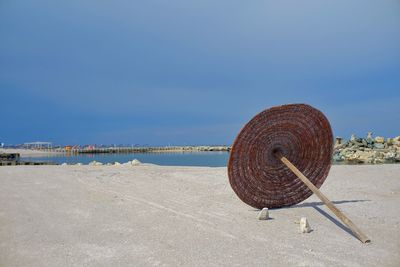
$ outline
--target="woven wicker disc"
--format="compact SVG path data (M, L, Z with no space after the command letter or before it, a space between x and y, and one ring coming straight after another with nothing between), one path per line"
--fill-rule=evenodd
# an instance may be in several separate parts
M265 207L276 208L296 204L308 198L313 193L275 156L274 152L278 151L295 165L316 187L320 188L328 174L331 164L333 149L333 134L328 120L320 111L308 105L302 104L292 104L274 107L263 111L257 115L245 125L237 137L232 147L228 164L228 173L231 186L240 199L251 206L260 209Z

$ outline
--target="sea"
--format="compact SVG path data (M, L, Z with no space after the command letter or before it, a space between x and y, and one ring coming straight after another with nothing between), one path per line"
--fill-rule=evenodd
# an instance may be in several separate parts
M20 159L24 161L43 162L50 162L60 164L64 163L71 164L76 164L78 163L87 164L93 161L100 162L104 164L117 162L124 163L136 159L143 163L148 163L166 166L195 166L218 167L226 167L229 155L230 154L227 152L164 152L162 153L136 153L112 154L108 153L102 154L50 154L45 156L35 157L23 157Z

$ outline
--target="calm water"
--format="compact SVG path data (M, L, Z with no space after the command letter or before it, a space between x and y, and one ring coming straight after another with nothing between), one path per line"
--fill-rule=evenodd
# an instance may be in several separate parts
M227 162L229 154L228 152L190 152L186 153L179 152L181 153L142 153L120 154L94 154L64 155L52 155L41 157L25 157L21 160L28 161L48 161L58 163L60 164L65 162L70 164L79 163L87 164L93 160L104 163L111 163L118 162L123 163L137 158L141 163L150 163L159 165L174 166L198 166L221 167L227 166Z

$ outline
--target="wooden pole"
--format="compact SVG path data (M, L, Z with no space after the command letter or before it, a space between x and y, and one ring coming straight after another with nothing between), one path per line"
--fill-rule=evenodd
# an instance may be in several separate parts
M276 153L276 156L309 188L313 193L317 195L322 202L344 223L361 242L365 243L369 243L370 239L348 218L315 186L312 183L309 179L305 176L285 157L278 153Z

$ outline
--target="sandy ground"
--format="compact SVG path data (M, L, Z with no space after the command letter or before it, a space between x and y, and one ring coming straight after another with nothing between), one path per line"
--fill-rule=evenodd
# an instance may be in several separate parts
M225 168L141 166L22 166L0 167L0 266L177 266L218 266L222 265L255 266L400 266L400 165L381 165L377 166L334 166L321 190L372 239L372 244L362 244L345 229L314 196L295 206L270 211L271 220L261 221L257 219L258 211L241 202L230 188ZM299 234L296 222L301 216L306 216L314 230L308 234Z
M49 151L44 151L29 149L18 149L4 148L0 148L0 153L19 153L21 157L40 157L45 155L54 154L60 154L59 152Z

